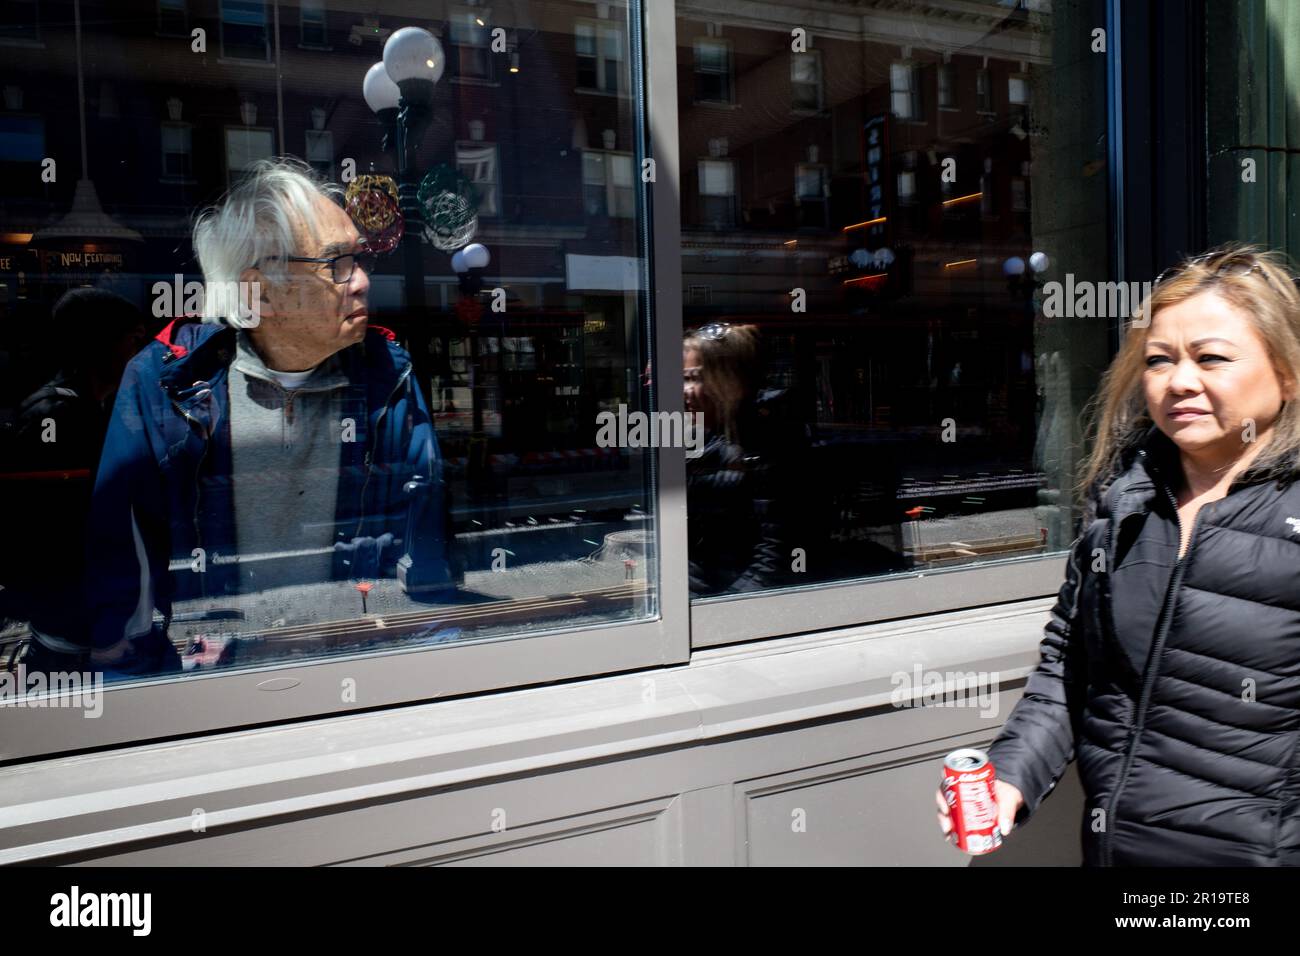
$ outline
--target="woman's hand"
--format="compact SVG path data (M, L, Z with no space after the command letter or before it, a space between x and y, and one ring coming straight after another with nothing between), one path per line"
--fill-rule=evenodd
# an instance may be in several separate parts
M994 780L994 793L998 808L998 818L1001 831L1004 836L1009 834L1014 825L1014 818L1024 802L1023 796L1017 787L1001 780ZM937 817L940 828L949 842L954 844L953 825L949 808L945 800L942 785L936 792L936 800L938 807Z

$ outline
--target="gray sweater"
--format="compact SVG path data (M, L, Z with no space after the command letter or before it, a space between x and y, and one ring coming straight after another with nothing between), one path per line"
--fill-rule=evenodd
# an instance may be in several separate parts
M317 366L297 388L282 387L254 349L247 331L237 333L237 353L230 370L230 414L233 494L241 592L330 580L341 436L341 391L349 384L336 354Z

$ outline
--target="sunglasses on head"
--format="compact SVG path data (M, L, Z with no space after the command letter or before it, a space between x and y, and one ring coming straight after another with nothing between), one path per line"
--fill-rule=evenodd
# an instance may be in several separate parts
M720 340L726 336L733 326L726 322L715 322L702 327L695 332L695 335L700 338L711 341L716 341Z
M1253 253L1243 253L1212 251L1183 261L1161 272L1153 282L1152 289L1156 288L1163 282L1181 274L1194 265L1210 262L1216 258L1221 260L1212 272L1212 276L1241 276L1258 271L1272 288L1273 282ZM1291 276L1292 284L1300 284L1296 276Z

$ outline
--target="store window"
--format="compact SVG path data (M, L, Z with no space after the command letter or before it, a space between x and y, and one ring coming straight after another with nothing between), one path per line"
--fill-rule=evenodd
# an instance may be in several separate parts
M697 169L697 188L682 192L682 277L687 406L705 415L705 451L687 463L690 582L703 641L719 626L731 632L803 625L809 605L828 615L843 600L846 621L870 614L877 582L908 581L908 608L940 600L949 587L930 574L1020 563L1033 568L1074 541L1079 513L1073 489L1084 447L1078 418L1108 360L1108 316L1065 313L1049 298L1059 284L1106 281L1109 268L1106 178L1078 172L1106 158L1105 57L1084 57L1075 41L1102 15L1099 3L1074 2L1015 9L993 2L962 5L971 21L957 27L950 3L917 0L853 28L823 28L823 6L813 3L749 4L742 19L720 1L677 8L678 76L694 70L697 89L678 92L682 170ZM701 36L712 30L746 58L726 122L697 102ZM790 36L802 27L826 77L821 115L809 116L796 97L785 109L771 94L774 74L791 70ZM990 121L993 88L1036 117L1034 129L1016 125L1021 113ZM858 592L821 585L861 582ZM926 110L927 82L937 105Z
M0 554L0 664L97 670L125 688L114 714L129 712L133 681L182 683L197 696L214 686L188 678L314 664L341 668L326 689L298 714L624 670L686 655L685 620L671 633L661 617L656 445L639 420L653 411L652 314L642 161L647 125L641 101L582 95L572 81L576 38L583 92L637 90L643 55L627 41L640 6L555 0L458 8L508 31L509 49L492 51L484 28L400 2L302 5L300 43L292 28L275 31L269 3L221 0L222 54L196 73L190 46L160 37L153 18L88 18L45 40L56 48L11 59L0 121L0 158L36 175L41 156L57 159L58 179L5 197L0 212L0 495L11 533L34 544ZM431 88L402 169L386 104L369 105L363 80L402 26L423 28L450 66ZM326 10L355 39L318 50ZM155 152L130 168L159 173L124 176L117 160L138 141ZM401 210L389 191L405 176L420 204L419 218ZM277 79L243 61L281 59L280 41L294 47ZM123 104L116 126L97 122L104 88ZM228 722L241 722L273 695L255 695L248 709L230 697ZM81 95L90 121L67 123L68 97ZM504 652L501 641L517 637L535 649ZM458 664L412 665L446 651ZM499 85L449 82L492 75ZM141 57L108 55L128 43Z

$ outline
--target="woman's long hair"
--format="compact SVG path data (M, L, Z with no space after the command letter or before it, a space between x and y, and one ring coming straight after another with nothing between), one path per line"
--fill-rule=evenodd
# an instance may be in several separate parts
M759 331L755 325L718 323L688 333L683 340L684 349L695 349L700 355L701 384L718 409L720 429L729 442L740 443L739 424L740 410L745 400L756 392L762 381Z
M1094 442L1077 489L1086 505L1091 495L1119 474L1123 453L1153 424L1144 393L1145 348L1153 318L1161 310L1205 291L1212 291L1247 317L1262 340L1280 378L1300 383L1300 295L1285 257L1277 253L1231 243L1185 261L1158 279L1150 295L1134 313L1119 352L1102 377L1100 388L1087 410ZM1251 473L1286 479L1300 468L1300 401L1286 401L1273 425L1272 436L1246 470Z

